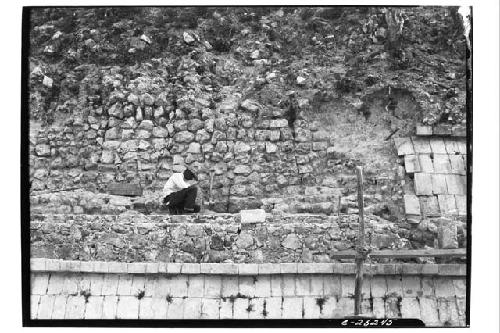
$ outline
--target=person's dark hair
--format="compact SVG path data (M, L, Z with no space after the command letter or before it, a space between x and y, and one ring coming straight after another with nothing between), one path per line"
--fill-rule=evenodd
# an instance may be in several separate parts
M197 180L197 178L195 174L190 170L189 169L185 169L183 172L184 178L187 180L193 180L193 179Z

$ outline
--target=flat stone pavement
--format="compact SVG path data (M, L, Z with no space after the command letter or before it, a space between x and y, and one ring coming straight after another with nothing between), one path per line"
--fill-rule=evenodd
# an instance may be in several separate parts
M289 319L340 318L353 314L354 275L315 274L288 274L249 276L196 275L126 274L71 273L40 272L31 274L31 319ZM465 326L465 277L439 277L413 275L403 276L393 275L389 276L374 276L366 280L363 287L363 313L380 318L420 318L428 326Z

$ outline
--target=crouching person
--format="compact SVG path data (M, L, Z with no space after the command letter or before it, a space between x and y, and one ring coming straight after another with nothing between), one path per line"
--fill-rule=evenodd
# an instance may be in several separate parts
M167 205L171 214L196 213L200 211L200 206L195 204L198 190L196 186L197 177L193 172L186 168L182 173L174 173L167 181L163 189L163 203Z

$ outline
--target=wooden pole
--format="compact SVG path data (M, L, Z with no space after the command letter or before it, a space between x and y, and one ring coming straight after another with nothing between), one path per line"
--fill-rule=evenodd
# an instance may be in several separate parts
M358 241L356 252L356 268L355 291L355 305L354 314L358 316L361 312L362 291L363 281L363 271L364 255L365 239L364 224L364 220L363 181L363 172L361 166L357 166L356 169L357 177L358 199L359 222Z

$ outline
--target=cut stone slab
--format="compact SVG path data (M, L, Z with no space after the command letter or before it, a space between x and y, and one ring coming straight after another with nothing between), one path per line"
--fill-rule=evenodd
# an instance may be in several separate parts
M458 211L456 205L455 196L453 195L438 195L438 200L441 213L441 215L445 216L448 215L458 215Z
M428 217L440 216L440 211L437 197L435 196L422 196L420 197L419 197L422 210L422 215Z
M394 140L397 151L398 156L406 155L415 153L413 146L413 144L411 138L407 137L403 138L394 138Z
M406 155L404 156L405 168L406 173L410 173L421 172L421 168L420 165L419 160L417 157L417 155L409 154L411 155Z
M36 273L31 275L31 294L42 295L46 294L49 284L49 274L43 273Z
M449 195L450 194L461 195L465 195L466 193L466 178L465 176L455 175L446 175L446 181Z
M432 130L432 126L416 126L416 134L420 136L420 135L425 136L432 135L433 131Z
M432 195L432 181L431 174L423 173L416 173L415 176L415 191L417 195Z
M415 151L415 153L420 154L428 154L432 153L431 147L430 144L429 139L417 138L413 138L413 143Z
M431 138L430 140L430 144L432 152L435 154L447 154L446 147L443 139L439 138Z
M433 194L447 194L447 188L445 176L442 174L432 174L432 190Z
M118 297L116 296L105 296L104 299L102 311L102 319L116 319L116 313L117 309Z
M441 323L440 323L438 315L437 303L435 299L426 297L422 297L424 298L420 298L420 305L421 317L422 321L427 325L425 326L440 326Z
M202 298L186 298L184 302L184 308L183 319L200 319L201 317L201 302Z
M271 297L265 299L266 309L266 319L280 319L282 315L282 297Z
M103 307L104 297L100 296L90 296L87 301L85 310L84 319L101 319L103 310Z
M40 319L51 319L55 297L56 296L50 295L41 295L40 300L38 308L38 313L37 318Z
M466 173L466 168L462 155L449 155L449 157L451 165L451 169L452 173L456 174L465 175Z
M54 307L52 313L52 318L50 319L64 319L66 310L67 299L67 295L57 295L55 296Z
M299 297L285 297L283 301L282 308L282 318L285 319L301 319L302 317L303 303L303 298Z
M210 299L204 298L202 299L201 312L201 318L204 319L219 319L219 315L220 301L219 299Z
M403 275L402 277L403 299L406 298L414 298L418 296L421 296L421 280L419 276L413 275Z
M137 297L133 296L120 296L117 307L117 313L116 315L117 319L138 319L139 311L139 301Z
M82 319L84 318L85 306L85 298L82 296L69 296L67 299L65 315L65 319Z
M255 298L250 300L249 301L249 308L248 306L249 319L265 319L264 314L264 302L265 298Z
M168 305L167 312L167 319L183 319L184 301L186 301L182 298L179 298L175 297L177 298L172 298L172 303L171 301Z
M434 169L435 173L442 173L446 174L451 173L451 164L449 160L449 156L446 154L435 154L434 157L433 161L434 165Z
M249 305L248 300L247 298L237 298L234 300L233 307L233 319L248 319L249 314L247 310Z
M419 301L415 298L408 298L404 297L401 301L401 317L404 318L412 318L419 319L421 318L421 314Z
M446 149L449 155L453 155L457 153L460 153L460 150L458 145L456 141L454 140L446 139L444 140L446 148Z
M466 141L460 140L461 141L456 141L457 148L460 153L464 155L468 154L467 153L467 145Z
M40 300L40 295L34 295L32 294L30 298L30 318L33 319L37 319L38 307Z
M429 154L421 154L417 156L419 157L419 163L421 170L421 172L427 173L431 173L434 172L433 162L432 161Z
M253 209L251 210L244 210L240 211L241 223L264 223L266 218L266 214L264 209Z
M232 319L233 317L233 303L230 299L226 298L227 299L221 299L220 303L219 314L219 319Z
M459 216L466 216L467 214L467 208L466 195L455 195L455 200Z

